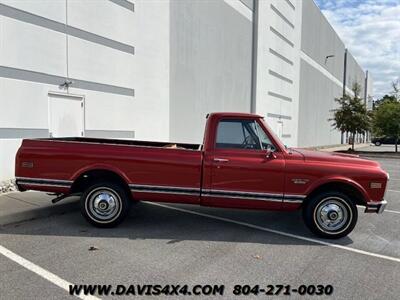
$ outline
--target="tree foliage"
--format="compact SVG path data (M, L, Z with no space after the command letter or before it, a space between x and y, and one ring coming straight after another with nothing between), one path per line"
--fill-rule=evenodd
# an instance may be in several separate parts
M392 82L392 90L391 94L396 100L400 101L400 79L398 79Z
M352 144L352 148L354 151L354 144L356 132L357 133L363 134L371 128L371 116L368 112L366 106L364 102L360 97L360 93L361 87L358 83L354 83L352 87L353 95L346 94L340 98L336 98L335 100L338 104L338 108L333 110L332 109L334 117L329 120L332 121L332 126L342 132L349 132L351 135Z
M394 95L387 95L387 94L382 97L382 98L375 101L373 107L375 108L373 109L377 109L381 104L388 102L396 102L398 101Z
M400 102L396 101L385 101L380 104L374 111L373 124L374 135L390 136L395 138L395 151L398 152L398 141L400 137Z

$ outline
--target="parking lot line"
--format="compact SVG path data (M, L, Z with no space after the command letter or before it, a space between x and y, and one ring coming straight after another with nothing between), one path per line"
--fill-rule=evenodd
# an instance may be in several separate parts
M400 214L400 211L388 210L386 208L384 212L386 212Z
M147 204L161 207L182 212L204 217L239 225L263 231L280 235L305 241L327 246L344 250L360 254L383 259L400 263L400 258L393 257L376 253L366 251L337 244L316 239L293 234L281 231L260 226L228 218L221 217L209 214L203 213L198 212L190 210L152 202L146 202Z
M69 286L73 284L69 282L50 272L31 262L22 257L8 249L0 245L0 254L6 257L32 272L47 280L65 290L69 293ZM86 300L90 300L101 299L93 296L75 295L78 297Z
M393 192L400 193L400 190L393 190L389 189L386 191Z

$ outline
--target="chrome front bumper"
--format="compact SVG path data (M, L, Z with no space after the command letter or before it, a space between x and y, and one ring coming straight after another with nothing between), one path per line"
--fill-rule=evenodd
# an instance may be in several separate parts
M387 203L387 201L385 200L383 200L379 202L368 202L365 209L365 213L376 213L381 214L385 210Z

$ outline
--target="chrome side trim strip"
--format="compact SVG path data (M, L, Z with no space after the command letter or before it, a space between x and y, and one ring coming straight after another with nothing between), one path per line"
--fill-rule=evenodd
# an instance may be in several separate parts
M159 190L157 189L168 190L176 190L193 191L200 192L200 188L184 187L168 186L150 185L128 184L131 188L142 189L154 189Z
M38 186L42 186L57 187L68 188L71 186L69 185L64 185L48 183L38 183L26 181L18 181L18 184L21 185Z
M212 189L204 190L204 192L208 193L217 194L237 195L240 196L240 195L245 196L259 197L270 198L282 198L284 194L269 193L249 192L238 191L224 190Z
M201 190L200 188L192 188L184 187L168 186L146 185L129 184L130 190L136 192L168 194L205 196L235 199L244 199L264 201L280 202L291 203L302 203L306 195L290 195L266 193L235 191L222 190L210 189Z
M292 200L284 199L283 202L286 203L303 203L303 200Z
M151 193L166 194L183 195L189 195L200 196L200 192L190 192L178 191L160 190L151 190L135 189L131 188L130 190L134 192Z
M285 193L284 198L297 199L304 199L308 196L307 195L291 194L286 194Z
M202 195L206 196L217 197L233 199L244 199L261 201L280 202L282 202L282 199L272 198L253 197L249 196L239 195L232 195L224 194L206 193L202 193Z
M200 196L200 188L192 188L182 187L168 186L146 185L129 184L130 189L131 191L142 192L158 193L175 194L195 195Z
M16 184L19 185L40 186L57 187L66 188L70 188L72 184L72 181L66 180L49 179L37 178L20 177L16 177Z
M68 184L72 184L73 182L74 181L67 180L49 179L40 178L22 177L16 177L16 180L19 181L30 181L52 183L58 183L63 184L61 183Z

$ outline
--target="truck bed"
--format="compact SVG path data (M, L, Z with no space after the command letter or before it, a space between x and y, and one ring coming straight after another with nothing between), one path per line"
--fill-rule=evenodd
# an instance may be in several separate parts
M112 145L126 145L147 147L168 148L173 148L191 150L201 150L202 146L201 144L176 143L170 142L159 142L149 141L129 140L117 139L99 138L77 137L65 137L61 138L47 138L37 139L37 140L66 142L85 143L107 144Z

